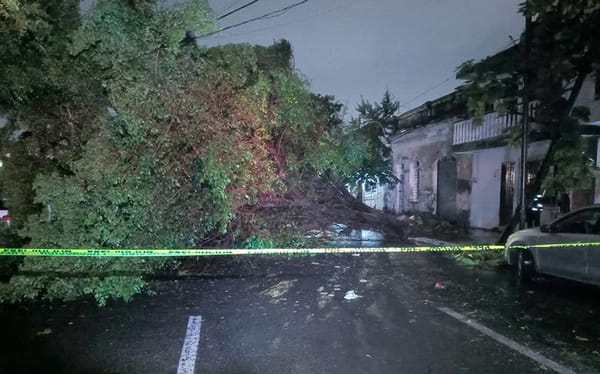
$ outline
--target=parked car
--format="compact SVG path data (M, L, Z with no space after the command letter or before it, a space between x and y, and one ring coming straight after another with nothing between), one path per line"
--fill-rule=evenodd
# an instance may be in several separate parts
M600 286L600 231L600 205L593 205L570 212L558 218L549 225L518 231L509 236L505 248L504 254L506 262L510 265L516 267L519 278L523 281L529 281L536 273L549 275L573 280ZM559 246L543 246L549 244L556 244Z

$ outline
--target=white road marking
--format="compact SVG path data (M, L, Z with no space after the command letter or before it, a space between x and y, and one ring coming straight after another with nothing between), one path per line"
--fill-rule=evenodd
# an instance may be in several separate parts
M201 316L190 316L188 322L185 338L180 357L177 374L194 374L196 359L201 331Z
M526 356L544 366L551 369L560 374L575 374L575 371L560 364L534 351L529 348L514 341L482 325L476 321L469 318L449 308L443 307L438 307L438 310L462 322L504 345Z

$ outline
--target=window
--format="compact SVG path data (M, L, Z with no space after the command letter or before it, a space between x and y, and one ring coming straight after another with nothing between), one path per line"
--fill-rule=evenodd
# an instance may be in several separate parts
M597 234L600 234L600 209L587 209L582 211L572 214L556 222L552 226L552 231L559 233Z
M410 198L411 202L419 202L420 175L420 169L418 161L414 161L410 163L409 176L409 180L411 189L411 193Z

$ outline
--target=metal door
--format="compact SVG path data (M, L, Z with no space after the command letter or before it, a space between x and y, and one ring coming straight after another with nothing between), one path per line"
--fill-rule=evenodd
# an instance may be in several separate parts
M505 225L509 223L512 217L513 211L513 203L515 175L515 162L506 162L502 164L501 173L500 203L499 216L499 221L500 225Z
M455 158L445 158L439 161L438 160L437 181L437 213L440 217L452 222L456 221L457 211L457 163Z

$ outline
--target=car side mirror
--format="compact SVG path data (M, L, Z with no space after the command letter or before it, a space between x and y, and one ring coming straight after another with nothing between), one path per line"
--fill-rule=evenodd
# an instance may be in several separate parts
M544 233L551 233L552 231L552 226L550 225L543 225L540 227L540 231Z

